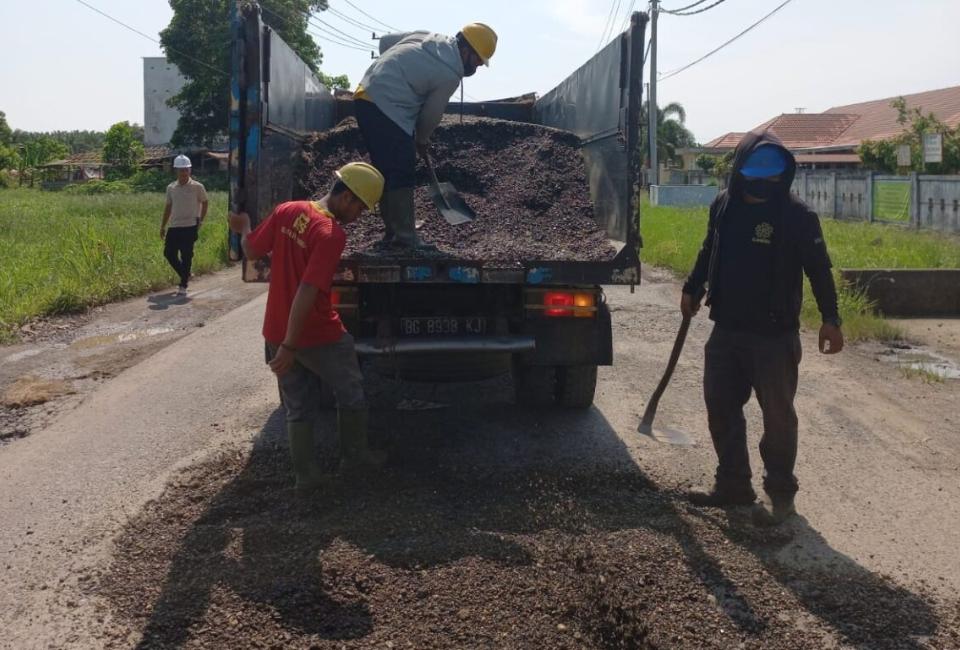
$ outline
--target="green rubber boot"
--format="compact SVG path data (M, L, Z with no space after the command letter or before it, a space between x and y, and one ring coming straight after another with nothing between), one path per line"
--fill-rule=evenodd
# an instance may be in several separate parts
M329 482L329 478L323 473L316 460L315 453L312 422L297 421L287 423L291 462L295 478L295 486L298 491L310 491L326 486Z
M416 230L415 214L414 188L402 188L385 192L381 200L381 213L383 217L387 234L392 234L391 247L398 249L406 249L429 253L439 251L435 245L420 243Z
M368 411L364 409L338 409L338 428L340 437L341 455L341 471L345 473L358 473L366 471L380 469L386 461L387 457L385 452L370 449L368 443Z

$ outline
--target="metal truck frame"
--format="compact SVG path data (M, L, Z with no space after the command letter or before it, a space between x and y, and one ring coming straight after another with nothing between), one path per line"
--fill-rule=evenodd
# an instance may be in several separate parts
M581 141L595 217L618 252L610 261L586 262L540 259L508 264L442 258L436 259L343 259L335 279L333 303L357 343L358 354L410 379L461 380L512 370L519 404L542 406L551 404L584 409L593 403L598 365L613 364L611 320L601 285L640 283L638 199L641 169L640 138L644 33L648 15L633 13L629 27L543 98L450 104L448 111L540 124L573 132ZM239 1L232 9L232 63L230 121L230 209L247 211L256 225L279 203L305 197L297 175L303 142L313 133L331 128L352 112L352 103L335 97L271 28L263 23L258 5ZM269 264L244 262L243 273L246 281L268 280ZM333 395L322 390L322 404L332 406ZM239 256L239 241L231 236L231 252Z

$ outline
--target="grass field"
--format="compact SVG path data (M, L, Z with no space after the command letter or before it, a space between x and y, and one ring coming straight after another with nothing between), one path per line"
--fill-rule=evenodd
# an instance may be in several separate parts
M0 250L6 251L0 269L0 340L10 340L12 327L35 317L80 311L91 306L142 294L175 284L177 278L163 257L159 230L165 197L161 193L84 196L34 190L0 190ZM221 268L227 261L226 193L211 192L208 216L197 243L193 269L197 274Z
M897 227L822 219L824 233L835 270L841 268L960 268L960 239L931 233L912 231ZM706 231L707 208L688 209L665 207L652 207L645 201L641 209L641 231L644 241L641 257L645 263L668 268L684 277L692 268ZM846 337L851 340L897 338L902 333L878 316L863 295L839 284L839 302ZM806 282L802 317L805 327L819 327L820 317L808 283Z

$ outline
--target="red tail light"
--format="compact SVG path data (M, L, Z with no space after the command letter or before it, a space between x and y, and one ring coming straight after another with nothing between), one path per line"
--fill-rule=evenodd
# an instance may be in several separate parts
M545 315L549 317L564 317L572 315L572 310L568 308L574 307L575 299L573 293L565 292L546 292L544 296Z

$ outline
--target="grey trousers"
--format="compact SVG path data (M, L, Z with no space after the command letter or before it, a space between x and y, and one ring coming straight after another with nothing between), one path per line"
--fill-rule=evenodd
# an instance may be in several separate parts
M362 377L352 336L346 332L340 340L334 343L299 349L296 354L296 361L288 372L278 379L288 422L307 421L316 418L320 397L320 381L330 387L336 396L338 408L358 410L367 408L362 383ZM266 342L266 358L268 362L276 355L278 347Z
M764 466L764 490L769 494L794 494L798 489L798 482L793 473L797 456L798 420L793 404L798 382L798 368L802 354L799 333L793 332L768 336L714 327L705 348L704 393L711 436L718 459L716 478L718 487L737 489L749 487L752 475L747 447L746 424L743 408L754 391L762 411L764 428L759 447Z

